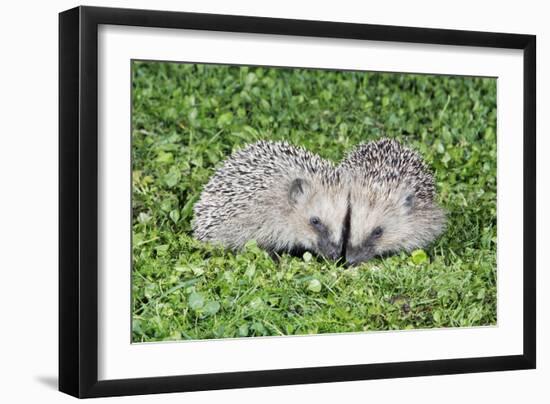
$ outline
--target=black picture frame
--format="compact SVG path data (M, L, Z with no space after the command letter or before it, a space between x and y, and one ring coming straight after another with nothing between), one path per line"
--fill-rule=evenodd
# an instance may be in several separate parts
M59 14L59 328L59 387L61 391L80 398L283 385L480 372L536 368L536 242L535 238L536 192L535 130L536 112L536 36L526 35L314 21L143 10L87 7L77 7ZM523 122L524 155L523 228L523 355L506 356L290 369L98 381L98 141L98 28L100 24L235 32L432 44L518 49L523 50L524 69Z

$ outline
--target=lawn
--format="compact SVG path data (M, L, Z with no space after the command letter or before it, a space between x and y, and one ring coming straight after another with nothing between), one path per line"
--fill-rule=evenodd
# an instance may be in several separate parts
M133 62L132 125L133 193L133 261L132 280L133 342L191 339L346 332L496 325L496 79L483 78L353 72L142 62ZM204 185L214 171L233 150L260 139L286 140L336 162L357 144L384 136L392 137L419 151L434 171L441 205L448 213L448 229L425 253L401 254L374 260L350 269L306 254L302 257L283 256L277 263L251 242L245 251L236 254L195 241L191 233L192 209Z

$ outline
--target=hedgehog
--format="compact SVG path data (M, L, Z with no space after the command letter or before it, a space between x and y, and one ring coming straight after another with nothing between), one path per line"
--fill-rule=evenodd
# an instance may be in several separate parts
M443 232L445 225L445 214L435 201L436 195L434 177L418 153L402 145L398 141L384 138L357 147L347 155L337 168L347 175L349 187L349 232L345 249L345 260L350 265L357 265L377 256L383 256L403 250L409 251L426 246Z
M348 209L348 201L345 184L339 180L338 170L332 163L301 147L297 147L284 142L258 141L232 154L213 175L205 186L194 208L194 218L192 222L194 236L197 240L218 244L235 251L241 250L248 241L255 240L258 246L267 251L275 258L278 254L285 253L295 254L306 251L333 260L341 258L343 250L343 227Z

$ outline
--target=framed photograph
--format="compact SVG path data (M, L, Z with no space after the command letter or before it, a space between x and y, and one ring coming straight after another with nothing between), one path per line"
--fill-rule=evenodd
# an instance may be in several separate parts
M524 369L535 369L535 36L526 35L158 11L80 7L59 14L60 255L59 390L79 398Z

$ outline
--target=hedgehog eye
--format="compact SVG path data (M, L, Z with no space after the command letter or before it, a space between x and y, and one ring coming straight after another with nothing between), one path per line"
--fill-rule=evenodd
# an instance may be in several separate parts
M309 221L311 225L317 228L320 228L322 225L320 218L316 216L312 216Z
M383 233L383 229L379 226L372 231L371 235L375 238L379 238Z

